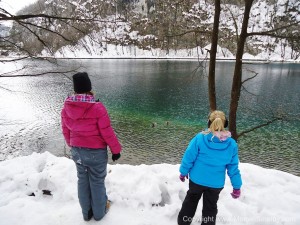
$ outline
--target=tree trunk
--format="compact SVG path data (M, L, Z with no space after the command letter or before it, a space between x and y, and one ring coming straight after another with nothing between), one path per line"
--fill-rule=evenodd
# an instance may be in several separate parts
M245 8L244 15L241 32L238 43L237 47L236 60L233 79L232 85L231 96L230 108L229 117L229 129L232 134L232 136L236 141L238 137L236 126L236 117L238 106L241 91L242 79L242 58L244 51L244 45L246 41L247 37L247 28L249 20L249 15L251 10L252 4L254 0L245 0Z
M221 9L220 4L220 0L215 0L215 9L214 22L212 35L211 40L210 59L209 66L208 83L209 101L210 107L210 111L213 111L217 109L216 97L215 82L215 71L216 57L218 41L219 25L219 21Z

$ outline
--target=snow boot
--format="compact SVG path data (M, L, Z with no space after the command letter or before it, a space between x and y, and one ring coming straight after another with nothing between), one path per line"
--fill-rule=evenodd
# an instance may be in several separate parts
M111 201L109 200L107 200L105 212L105 214L107 214L109 210L111 205Z
M91 208L88 212L88 213L87 217L84 217L85 222L86 221L90 221L93 216L93 212Z

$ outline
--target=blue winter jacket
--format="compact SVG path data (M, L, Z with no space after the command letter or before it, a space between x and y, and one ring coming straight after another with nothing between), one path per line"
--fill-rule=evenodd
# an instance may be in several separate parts
M189 174L190 179L195 183L201 185L214 188L223 188L225 183L225 176L226 170L229 177L230 177L231 183L234 189L241 189L242 183L240 172L238 168L239 161L238 154L238 148L237 144L234 139L229 137L224 141L219 140L219 138L215 136L211 133L207 134L199 133L192 139L187 148L184 154L180 168L180 173L185 176L185 175Z

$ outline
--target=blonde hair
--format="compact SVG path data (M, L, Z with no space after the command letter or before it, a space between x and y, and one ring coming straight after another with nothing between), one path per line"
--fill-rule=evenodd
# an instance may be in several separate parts
M224 112L216 110L212 112L211 112L209 116L210 125L209 127L209 131L212 132L221 131L225 131L224 125L226 120L226 118Z

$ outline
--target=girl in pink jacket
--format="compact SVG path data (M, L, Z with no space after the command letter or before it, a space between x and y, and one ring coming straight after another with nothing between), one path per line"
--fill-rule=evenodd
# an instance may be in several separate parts
M76 164L78 180L78 196L83 215L84 220L88 221L93 217L97 221L102 219L107 212L109 207L109 202L107 198L104 181L106 176L106 171L108 159L107 152L107 146L109 146L111 152L113 161L120 159L121 146L111 125L109 116L105 107L101 102L95 101L94 95L91 91L92 87L88 74L84 72L73 75L73 82L75 94L66 99L61 113L63 134L67 143L71 148L72 158Z

